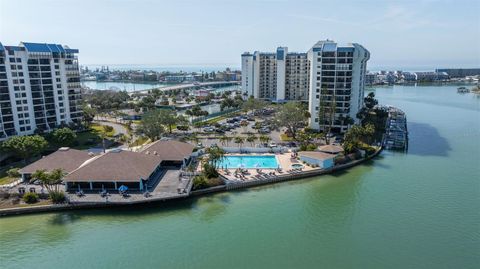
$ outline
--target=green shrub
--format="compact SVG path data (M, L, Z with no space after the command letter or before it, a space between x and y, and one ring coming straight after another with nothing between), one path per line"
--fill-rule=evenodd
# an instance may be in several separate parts
M306 148L307 151L315 151L317 148L317 146L313 144L309 144Z
M11 178L19 178L21 175L19 171L19 168L12 168L7 171L7 175Z
M61 203L65 201L65 196L64 192L60 191L51 191L49 194L50 199L55 203Z
M209 179L210 178L215 178L219 176L219 175L215 167L212 165L208 163L205 163L203 166L204 171L203 172L204 176Z
M208 187L208 183L206 178L202 175L198 176L195 176L193 180L193 189L195 190L202 189Z
M29 193L24 194L23 198L24 202L29 203L27 204L32 204L38 202L39 197L38 194L31 192L27 192Z
M112 126L108 125L103 125L103 130L107 133L113 132L114 128Z

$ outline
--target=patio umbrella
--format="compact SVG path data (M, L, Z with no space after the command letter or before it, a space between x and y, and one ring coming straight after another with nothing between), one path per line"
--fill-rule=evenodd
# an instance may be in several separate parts
M128 190L128 187L124 185L122 185L117 189L122 192L123 192Z

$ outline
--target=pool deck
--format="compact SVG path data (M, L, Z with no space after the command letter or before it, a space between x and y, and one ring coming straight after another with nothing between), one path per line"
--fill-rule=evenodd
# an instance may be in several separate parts
M302 164L303 166L302 171L306 171L319 170L319 168L313 168L307 165L303 164L295 158L291 158L291 153L281 153L274 154L270 153L260 154L256 154L252 153L247 155L258 156L275 156L279 165L281 169L280 172L273 168L243 168L242 170L247 171L244 175L244 177L235 176L235 171L239 168L219 169L220 174L226 179L231 182L242 181L254 181L260 179L257 177L274 172L276 176L285 174L292 169L292 164ZM245 154L229 154L225 156L245 156Z

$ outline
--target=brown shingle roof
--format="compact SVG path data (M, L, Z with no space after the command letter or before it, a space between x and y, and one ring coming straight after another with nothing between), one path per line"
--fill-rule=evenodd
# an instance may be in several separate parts
M336 145L322 145L324 146L320 146L319 149L320 151L330 153L335 153L333 154L339 153L344 151L343 147Z
M89 159L93 157L89 152L83 151L67 148L60 148L60 149L25 167L20 169L20 173L24 173L29 174L33 173L38 170L42 170L51 171L55 169L61 169L68 173L69 173L77 168L83 163Z
M141 178L146 180L161 162L157 156L148 155L143 153L127 151L114 151L112 152L108 152L89 161L65 177L65 181L70 182L90 181L95 182L117 181L130 182L138 182Z
M190 144L178 141L172 140L158 140L142 150L143 154L148 152L149 155L155 155L162 160L167 161L182 161L186 158L190 156L194 148L194 146Z
M335 157L335 155L322 152L314 151L302 151L298 152L299 157L300 156L303 156L319 160L323 160L330 159Z

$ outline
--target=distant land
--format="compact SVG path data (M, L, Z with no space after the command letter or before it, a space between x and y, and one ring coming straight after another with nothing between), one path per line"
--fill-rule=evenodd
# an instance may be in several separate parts
M225 70L227 68L234 70L241 70L241 67L239 63L233 63L231 64L215 64L193 65L164 65L160 64L156 65L152 64L81 64L82 66L86 66L90 69L94 69L99 68L100 70L102 66L108 66L112 70L152 70L158 72L166 71L177 72L181 71L188 72L209 72L221 70ZM374 72L385 70L419 71L432 71L439 68L479 68L480 66L470 65L450 65L446 64L439 66L432 65L400 66L395 66L367 65L367 70Z

